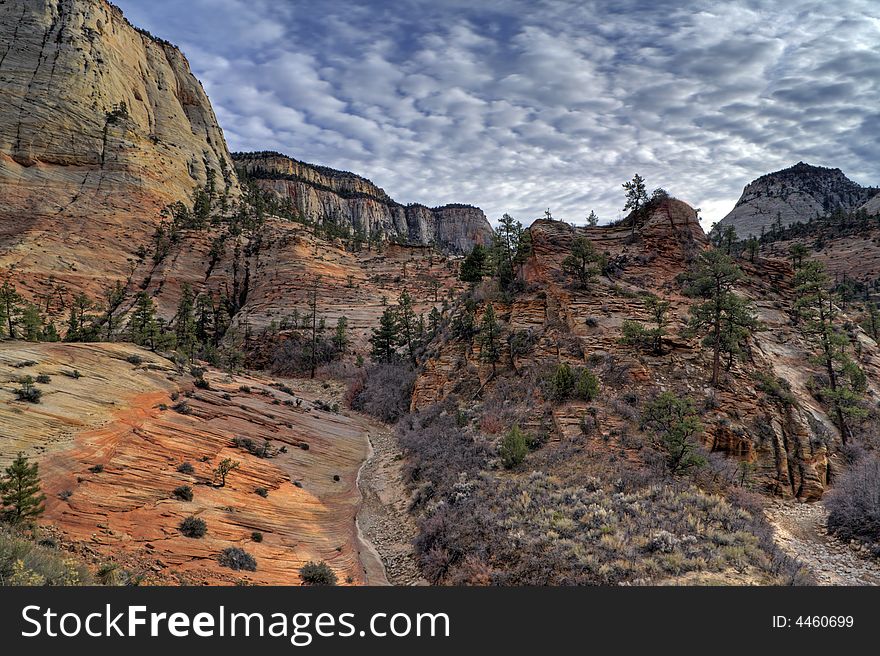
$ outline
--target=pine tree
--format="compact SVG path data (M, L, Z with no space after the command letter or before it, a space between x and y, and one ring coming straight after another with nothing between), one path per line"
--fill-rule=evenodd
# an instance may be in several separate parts
M442 322L442 316L437 307L432 307L428 317L428 331L429 339L436 335Z
M154 304L150 296L144 290L137 295L134 311L129 322L129 330L131 334L132 341L141 346L148 346L151 350L155 351L158 334L158 327L156 319L156 313Z
M24 338L28 341L35 342L39 341L43 333L43 319L37 306L29 303L23 306L21 317L21 323Z
M668 322L667 314L670 306L670 302L659 298L655 296L650 296L646 298L646 308L650 314L656 327L650 332L651 344L653 352L657 355L662 355L662 342L665 332L665 328Z
M799 243L790 245L789 254L792 261L792 265L795 270L800 269L804 261L808 256L808 250L806 246Z
M492 303L488 303L480 325L479 339L480 349L480 359L484 362L491 364L493 377L496 375L496 366L501 356L501 326L497 319Z
M865 415L859 403L866 388L865 375L845 351L849 341L847 337L835 324L838 315L833 296L829 290L830 281L822 264L813 260L807 260L798 270L795 276L796 310L801 328L806 337L814 344L818 352L816 360L825 370L828 382L821 392L831 403L843 443L846 444L852 433L848 420Z
M125 298L125 291L123 286L120 281L116 281L114 286L107 290L106 295L106 301L107 305L106 316L107 330L106 337L109 341L112 336L114 328L114 317L115 313Z
M41 340L47 342L56 342L60 341L60 337L54 324L50 321L51 322L46 323L44 328L42 332Z
M399 338L400 344L406 348L408 358L414 365L416 362L416 351L420 345L420 341L418 333L418 320L415 313L411 296L405 288L399 298L396 312L397 325L399 329Z
M382 363L389 363L397 360L398 334L399 336L397 314L395 307L386 307L380 319L379 326L373 329L370 341L372 347L371 356L374 361Z
M18 525L29 522L43 513L45 496L41 491L38 463L29 464L28 459L20 451L16 458L10 466L6 468L5 475L0 481L0 503L3 507L3 519L11 524Z
M586 220L588 225L593 227L598 226L599 218L595 212L592 209Z
M760 249L760 245L759 240L752 236L749 239L746 244L746 247L749 253L749 259L751 263L755 262L756 255L757 255Z
M722 240L726 255L731 257L734 244L737 242L737 235L735 226L731 225L726 225L722 233Z
M562 261L562 268L565 273L576 278L578 287L586 289L593 277L600 273L605 261L605 257L597 252L591 241L585 237L578 237L573 241L570 254Z
M464 282L473 283L477 283L481 281L485 271L487 255L486 250L481 244L476 244L470 253L466 256L461 265L458 278Z
M320 280L320 276L314 279L309 294L308 303L310 314L309 318L310 326L310 337L308 350L310 366L310 378L314 379L316 373L319 326L319 319L317 313L317 296ZM320 325L323 325L323 318Z
M636 225L638 221L640 212L648 200L644 178L636 173L631 180L622 185L626 193L625 196L626 200L624 210L631 210L631 237L635 236Z
M177 348L185 354L191 362L194 360L195 350L197 344L196 331L196 324L194 312L195 308L195 300L191 288L188 284L184 284L175 319L175 331Z
M672 475L683 473L691 469L700 467L705 464L705 458L701 455L697 438L703 429L691 400L678 398L672 392L666 391L645 406L642 418L642 427L651 430L658 438L660 447L665 454L667 467Z
M348 318L344 315L338 318L332 341L337 351L342 352L345 350L349 343L349 338L347 333L348 325Z
M713 363L711 384L716 387L720 381L721 354L740 344L759 327L749 304L732 292L733 285L742 278L742 272L727 255L718 250L712 250L702 254L690 276L689 293L706 300L692 307L688 328L691 333L704 333L703 345L713 349Z
M880 331L880 314L878 311L877 304L869 299L866 303L867 316L863 321L863 326L866 330L876 342L880 341L880 334L877 333Z
M87 331L85 325L88 318L87 311L93 307L93 303L84 292L80 292L75 296L70 311L68 323L68 330L65 336L65 342L89 341L95 339L94 330Z
M20 305L23 301L23 299L14 286L7 279L0 287L0 306L7 325L7 336L11 339L16 339L16 334L15 327L17 325L20 313Z

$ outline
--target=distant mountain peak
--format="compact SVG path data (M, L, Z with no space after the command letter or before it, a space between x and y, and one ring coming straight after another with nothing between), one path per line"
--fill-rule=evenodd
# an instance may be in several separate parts
M747 185L732 211L721 220L720 226L733 225L740 236L756 235L776 224L785 226L798 222L803 222L841 210L851 212L864 207L870 212L872 200L880 193L880 189L862 186L848 178L841 169L813 165L800 161L790 167L762 175Z

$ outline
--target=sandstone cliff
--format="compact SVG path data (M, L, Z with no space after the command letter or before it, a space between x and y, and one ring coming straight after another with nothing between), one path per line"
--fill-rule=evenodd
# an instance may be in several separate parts
M732 211L720 221L720 226L733 225L742 239L751 235L758 236L776 223L783 227L799 221L803 222L841 210L851 212L865 205L873 198L872 204L865 208L874 213L880 208L880 202L876 198L878 189L864 187L848 179L841 170L814 166L801 162L792 167L764 175L747 185Z
M376 237L423 245L432 244L445 251L466 254L476 243L485 244L491 241L492 229L483 212L477 207L455 204L432 208L417 204L403 205L390 198L385 191L366 179L353 173L307 164L279 154L268 153L235 153L235 163L238 168L255 179L261 187L277 194L280 199L289 201L297 212L305 218L318 223L332 221L354 232L359 232L366 237Z
M657 204L633 241L626 226L576 227L560 222L537 221L530 228L534 251L524 270L527 290L508 303L492 297L496 312L513 340L531 345L526 352L511 353L507 345L501 358L517 372L561 362L591 366L601 378L603 391L597 401L549 404L535 398L530 422L523 428L537 432L550 431L551 449L560 449L581 438L583 414L589 412L598 429L589 439L597 445L592 452L619 453L630 459L640 458L638 440L630 438L640 402L663 389L693 398L702 409L703 441L711 451L732 455L757 489L771 494L808 500L821 497L831 478L842 466L840 435L810 390L811 380L819 371L810 363L810 350L791 318L793 270L785 260L758 258L755 263L739 260L746 275L736 292L753 300L764 329L754 336L747 359L734 364L718 391L709 387L711 363L698 338L683 337L693 299L685 295L677 278L709 243L690 206L674 199ZM430 358L416 384L412 406L420 409L454 394L459 399L492 397L494 387L508 384L480 360L479 345L446 338L434 343ZM664 355L650 355L621 343L623 320L650 322L644 294L655 294L671 302ZM574 238L585 236L615 264L616 273L595 279L588 291L573 290L560 266ZM876 383L880 378L877 344L862 334L862 365L870 380L870 398L879 398ZM763 377L789 385L793 402L773 395L757 384Z
M191 73L186 59L175 47L130 26L119 9L104 0L33 0L0 3L0 185L3 201L0 211L0 267L22 270L33 294L46 292L40 287L49 277L93 294L114 279L123 279L128 273L128 261L138 246L147 244L162 207L177 200L189 202L195 188L205 183L208 169L215 171L219 187L227 183L234 194L237 184L224 137L202 86Z

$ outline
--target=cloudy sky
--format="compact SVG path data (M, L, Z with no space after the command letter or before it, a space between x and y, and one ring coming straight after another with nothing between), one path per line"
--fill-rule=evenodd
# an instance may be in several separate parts
M350 170L370 178L400 202L463 202L481 206L494 222L505 211L528 223L549 207L555 217L581 223L592 208L605 221L617 218L623 203L621 183L639 171L651 189L660 187L702 209L705 224L724 217L750 179L800 161L840 168L861 184L880 185L880 4L875 0L702 0L670 2L663 0L398 0L394 1L216 0L115 0L132 22L181 46L208 92L232 150L277 150L302 160Z

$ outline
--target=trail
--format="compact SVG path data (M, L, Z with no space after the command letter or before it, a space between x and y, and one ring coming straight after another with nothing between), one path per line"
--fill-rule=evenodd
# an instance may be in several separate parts
M769 521L774 528L776 541L782 550L804 563L815 575L820 585L858 586L865 585L880 585L880 560L873 557L859 545L847 543L827 534L827 510L822 502L806 503L787 501L775 503L767 508L766 513Z

